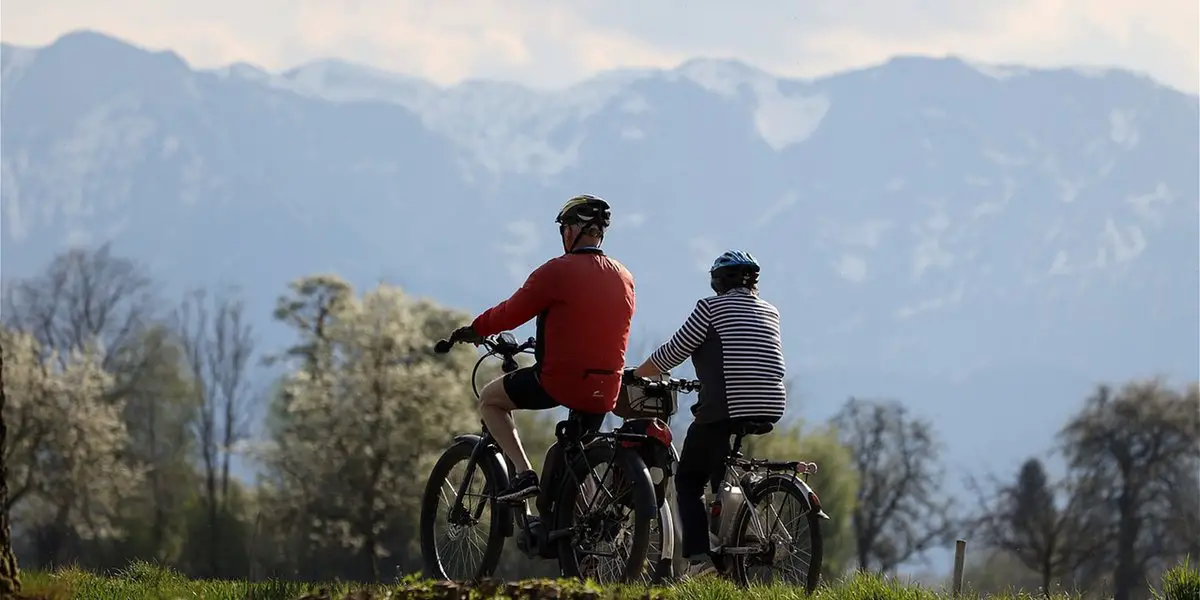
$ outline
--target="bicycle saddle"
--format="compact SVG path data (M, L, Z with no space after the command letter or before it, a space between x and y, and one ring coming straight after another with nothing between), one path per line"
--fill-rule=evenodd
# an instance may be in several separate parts
M748 422L735 423L732 428L732 433L737 436L742 437L749 435L763 435L773 431L773 423L767 422L758 422L752 421Z

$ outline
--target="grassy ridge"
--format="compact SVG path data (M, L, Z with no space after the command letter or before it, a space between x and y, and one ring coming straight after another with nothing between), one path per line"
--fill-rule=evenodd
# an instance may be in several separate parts
M800 589L779 586L740 589L730 582L714 579L702 579L662 588L649 588L638 586L602 587L571 581L534 580L515 583L484 583L471 588L450 584L407 579L394 585L327 584L317 585L283 581L254 582L190 580L171 570L139 562L115 576L107 577L75 569L67 569L53 573L25 573L26 598L42 600L322 600L465 599L517 598L535 600L540 598L577 599L750 600L797 599L806 597ZM821 586L811 598L815 600L944 600L950 597L945 591L901 584L874 576L858 574ZM1163 581L1163 592L1154 595L1162 600L1200 600L1200 571L1185 563L1167 573ZM1037 594L1015 593L1003 596L988 596L998 600L1043 598ZM1067 600L1071 595L1052 595L1053 600ZM968 592L963 598L980 598Z

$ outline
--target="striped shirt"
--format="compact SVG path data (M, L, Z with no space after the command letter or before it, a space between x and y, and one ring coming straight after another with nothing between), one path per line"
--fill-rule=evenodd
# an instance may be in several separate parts
M710 423L733 418L743 418L776 422L783 416L786 404L785 367L781 341L779 312L775 307L747 289L738 288L724 294L700 299L688 319L672 338L653 353L649 359L661 371L666 372L691 358L698 378L702 383L697 405L693 410L697 422Z

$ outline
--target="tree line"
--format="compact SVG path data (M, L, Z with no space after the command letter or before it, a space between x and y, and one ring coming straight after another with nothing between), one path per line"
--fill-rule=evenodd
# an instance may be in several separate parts
M419 570L418 503L430 468L453 434L479 427L469 377L477 355L466 346L435 356L431 343L470 317L386 284L360 293L336 275L318 274L297 279L279 297L272 316L293 334L288 347L263 349L237 290L191 291L175 301L164 300L146 268L104 246L63 251L35 276L5 282L0 331L3 365L2 447L3 514L0 588L11 582L17 560L24 568L49 569L70 564L103 571L149 559L196 577L382 581ZM978 589L1016 585L1047 591L1058 586L1125 600L1145 596L1145 582L1186 555L1200 559L1200 395L1196 383L1177 389L1156 378L1098 387L1060 431L1055 446L1067 468L1056 478L1033 456L1016 473L973 478L967 498L951 498L933 424L898 400L850 398L829 423L788 422L771 435L749 440L747 451L764 456L802 457L821 466L812 481L827 511L825 578L853 568L889 573L960 536L985 550L970 568L968 581ZM530 457L541 457L553 439L553 416L518 413ZM555 574L551 563L524 559L506 548L501 574L509 578ZM234 476L235 459L254 464L260 474L251 482ZM251 426L261 412L261 432Z

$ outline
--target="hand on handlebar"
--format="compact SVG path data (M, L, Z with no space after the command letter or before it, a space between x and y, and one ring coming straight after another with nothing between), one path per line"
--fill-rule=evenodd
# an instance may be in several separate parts
M536 340L532 337L522 343L517 343L511 334L506 332L490 337L479 335L470 325L456 329L448 338L435 342L434 353L447 354L456 343L469 343L479 346L484 346L490 355L509 356L528 352L536 347Z
M622 373L622 385L632 385L638 382L641 378L635 374L635 368L625 368Z
M484 338L476 333L472 327L468 325L454 330L448 339L439 340L434 347L434 352L440 354L448 353L455 343L468 343L479 344L483 342Z
M451 334L450 339L451 343L467 343L478 344L483 342L484 338L474 331L472 326L468 325L457 329Z
M699 380L694 380L667 378L661 381L656 381L652 379L635 375L635 369L627 368L622 373L622 384L639 387L648 391L671 390L671 391L694 392L699 390L701 386Z

